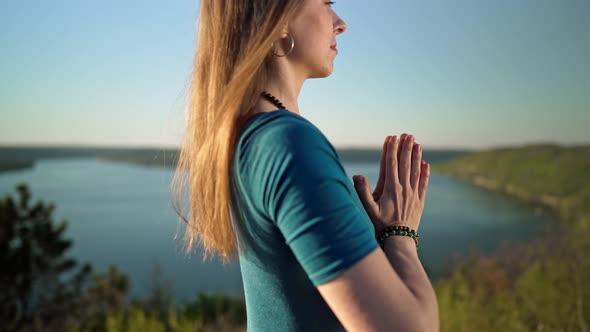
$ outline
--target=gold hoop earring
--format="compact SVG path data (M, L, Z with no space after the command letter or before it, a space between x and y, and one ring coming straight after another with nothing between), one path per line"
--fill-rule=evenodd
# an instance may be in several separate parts
M288 55L293 51L295 44L295 42L293 37L291 34L287 33L288 36L291 40L291 46L289 50L286 54L283 55L277 54L274 52L274 41L272 44L273 55L279 57L284 57Z

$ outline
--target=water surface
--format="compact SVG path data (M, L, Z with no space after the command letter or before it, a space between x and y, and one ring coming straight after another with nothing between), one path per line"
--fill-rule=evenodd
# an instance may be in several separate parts
M15 194L16 183L27 182L33 195L33 203L39 200L55 203L54 221L66 219L68 223L66 237L73 240L73 247L68 253L80 261L90 262L96 270L103 271L111 264L115 264L130 277L132 284L131 295L143 295L152 286L154 263L160 264L165 278L174 281L177 299L193 298L200 291L237 295L243 294L240 271L237 261L224 267L219 259L203 261L198 250L189 258L183 254L181 244L184 227L170 205L169 187L173 169L141 166L120 162L113 162L84 157L72 158L41 159L30 169L0 173L0 195ZM465 253L475 248L485 253L493 251L500 241L523 239L533 236L547 222L549 217L535 215L530 208L501 194L488 191L432 172L420 229L421 243L419 253L432 278L436 278L444 267L444 259L453 253ZM365 174L373 188L377 180L379 163L344 163L349 179L355 174Z

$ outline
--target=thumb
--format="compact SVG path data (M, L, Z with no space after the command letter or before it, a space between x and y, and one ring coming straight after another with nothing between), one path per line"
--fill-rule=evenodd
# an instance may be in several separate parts
M378 211L378 207L371 192L369 184L367 180L364 176L360 175L355 175L353 178L354 185L357 193L363 206L367 212L370 217L373 218L377 215Z

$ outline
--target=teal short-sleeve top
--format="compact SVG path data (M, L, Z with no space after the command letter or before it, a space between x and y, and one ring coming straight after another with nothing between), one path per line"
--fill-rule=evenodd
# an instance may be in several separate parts
M349 179L334 147L316 126L304 117L286 110L277 110L272 112L258 113L249 118L240 129L232 161L231 178L232 208L232 223L238 242L238 254L246 303L247 331L345 331L342 326L322 297L316 287L337 277L351 266L379 247L374 235L374 229L370 220L358 198L351 179Z

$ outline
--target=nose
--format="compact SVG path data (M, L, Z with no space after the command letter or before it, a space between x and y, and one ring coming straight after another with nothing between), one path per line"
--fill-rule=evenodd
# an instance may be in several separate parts
M346 24L340 17L336 15L336 20L334 26L335 27L334 30L336 34L337 35L342 33L347 29L347 25Z

